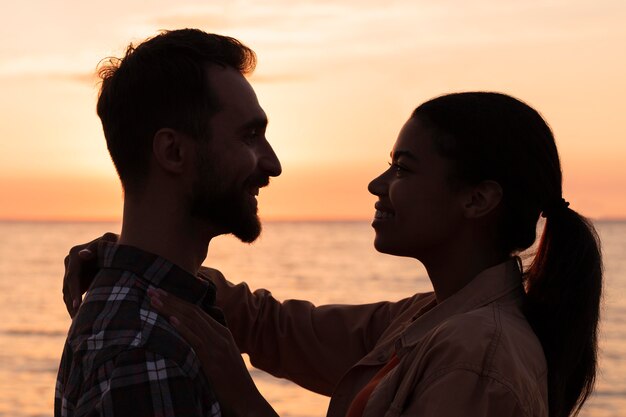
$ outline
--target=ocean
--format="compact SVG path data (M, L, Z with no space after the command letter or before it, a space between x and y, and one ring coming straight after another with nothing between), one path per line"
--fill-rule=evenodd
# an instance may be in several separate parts
M52 223L0 222L0 417L48 417L53 415L54 389L58 365L70 320L62 301L63 258L73 244L89 241L107 231L119 231L117 223ZM417 261L377 253L372 246L373 232L367 222L266 222L261 238L252 245L246 245L229 236L213 239L205 265L220 269L231 281L245 281L253 288L269 288L278 299L298 298L309 300L317 304L334 303L361 303L382 300L397 300L417 292L429 291L431 287L423 268ZM599 222L595 223L602 239L605 263L605 290L602 310L600 369L595 392L582 411L581 417L609 417L626 416L626 222ZM260 390L282 417L324 416L328 403L328 398L308 392L287 381L274 378L248 366Z

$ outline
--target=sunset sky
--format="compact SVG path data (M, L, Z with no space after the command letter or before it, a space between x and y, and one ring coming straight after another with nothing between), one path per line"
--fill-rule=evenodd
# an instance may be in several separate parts
M389 151L402 125L416 105L434 96L453 91L494 90L515 95L540 110L554 130L563 163L565 195L574 209L594 218L626 218L626 3L622 0L475 0L340 0L306 1L290 0L132 1L110 0L106 2L25 0L0 4L0 219L119 219L123 198L95 111L98 86L94 74L97 63L106 56L120 56L129 42L140 41L162 29L193 27L236 37L258 52L259 65L250 80L270 118L268 137L282 162L284 173L261 192L260 209L263 219L367 219L372 216L374 199L366 190L369 180L386 168Z

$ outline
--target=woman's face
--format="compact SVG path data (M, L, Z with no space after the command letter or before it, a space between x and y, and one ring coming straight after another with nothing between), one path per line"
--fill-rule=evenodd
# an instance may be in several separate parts
M375 216L372 225L376 233L374 244L378 251L395 255L414 257L421 260L439 253L445 254L448 247L453 242L459 227L464 218L461 190L453 187L450 180L451 172L451 162L438 154L431 138L431 132L419 119L411 118L403 127L392 150L390 167L370 183L368 188L370 192L378 197Z

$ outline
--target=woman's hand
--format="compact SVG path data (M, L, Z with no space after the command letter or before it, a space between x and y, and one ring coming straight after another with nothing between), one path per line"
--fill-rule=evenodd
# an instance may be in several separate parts
M65 272L63 282L63 299L66 306L67 310L71 317L75 316L82 302L82 296L90 286L98 270L97 263L97 253L98 245L101 240L113 242L117 242L118 236L112 233L106 233L101 237L97 238L91 242L75 246L70 249L69 253L64 260Z
M149 289L148 294L151 299L152 306L160 313L168 318L171 323L194 349L200 361L204 373L212 385L223 412L224 416L248 416L277 417L276 413L259 392L247 369L230 331L203 311L200 307L182 300L160 289L154 290Z

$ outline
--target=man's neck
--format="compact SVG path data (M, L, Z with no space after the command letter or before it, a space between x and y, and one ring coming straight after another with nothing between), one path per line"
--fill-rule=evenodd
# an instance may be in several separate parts
M202 263L206 258L210 241L216 234L211 234L210 228L191 218L180 210L169 210L163 207L154 206L150 209L146 209L138 205L125 204L122 229L118 243L136 247L147 252L153 253L173 263L192 274L196 275Z

